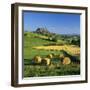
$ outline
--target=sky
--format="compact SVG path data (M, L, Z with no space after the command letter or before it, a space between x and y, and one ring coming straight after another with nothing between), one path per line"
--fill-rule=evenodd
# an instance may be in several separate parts
M48 31L59 34L80 34L80 15L78 14L61 13L54 13L40 12L25 11L24 10L23 15L24 31L34 31L38 28L47 28L48 30Z

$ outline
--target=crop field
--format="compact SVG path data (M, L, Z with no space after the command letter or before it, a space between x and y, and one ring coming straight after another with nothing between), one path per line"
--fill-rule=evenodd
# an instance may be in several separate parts
M72 54L72 55L76 55L80 54L80 48L74 45L66 45L60 46L61 45L57 46L40 46L34 47L34 49L41 50L49 50L47 51L51 50L54 51L58 51L63 50L68 52Z
M61 42L66 42L61 40L59 43L58 43L52 40L48 40L49 37L39 34L30 32L25 32L24 35L24 77L32 77L49 76L54 76L71 75L79 75L80 73L80 47L76 45L66 45L68 44L61 45ZM70 64L66 63L69 61L65 61L64 65L63 62L63 58L61 57L68 57L70 62L69 62ZM45 57L46 61L45 63L44 61L44 64L38 62L42 62L42 58L43 60ZM34 60L38 60L39 58L41 61L34 62L36 61ZM49 61L47 62L47 58L49 58Z

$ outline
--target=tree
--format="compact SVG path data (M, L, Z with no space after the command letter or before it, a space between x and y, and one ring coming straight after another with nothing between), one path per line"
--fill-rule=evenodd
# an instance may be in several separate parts
M61 36L60 35L56 35L53 37L53 41L58 42L59 39L60 41Z
M71 44L77 45L80 46L80 38L76 39L72 39Z

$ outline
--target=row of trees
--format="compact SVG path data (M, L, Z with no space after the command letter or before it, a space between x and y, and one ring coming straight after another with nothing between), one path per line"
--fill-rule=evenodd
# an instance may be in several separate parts
M50 40L57 42L60 40L66 41L68 44L72 44L80 46L80 39L79 35L62 35L54 33L49 32L47 28L37 28L35 32L41 34L42 34L49 37L49 41Z

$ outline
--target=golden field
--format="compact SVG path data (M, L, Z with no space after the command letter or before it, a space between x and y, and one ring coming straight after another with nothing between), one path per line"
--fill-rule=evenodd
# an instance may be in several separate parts
M41 46L33 47L34 49L41 50L55 50L59 51L62 50L66 51L71 54L74 55L80 55L80 47L73 45L65 45L61 46Z

